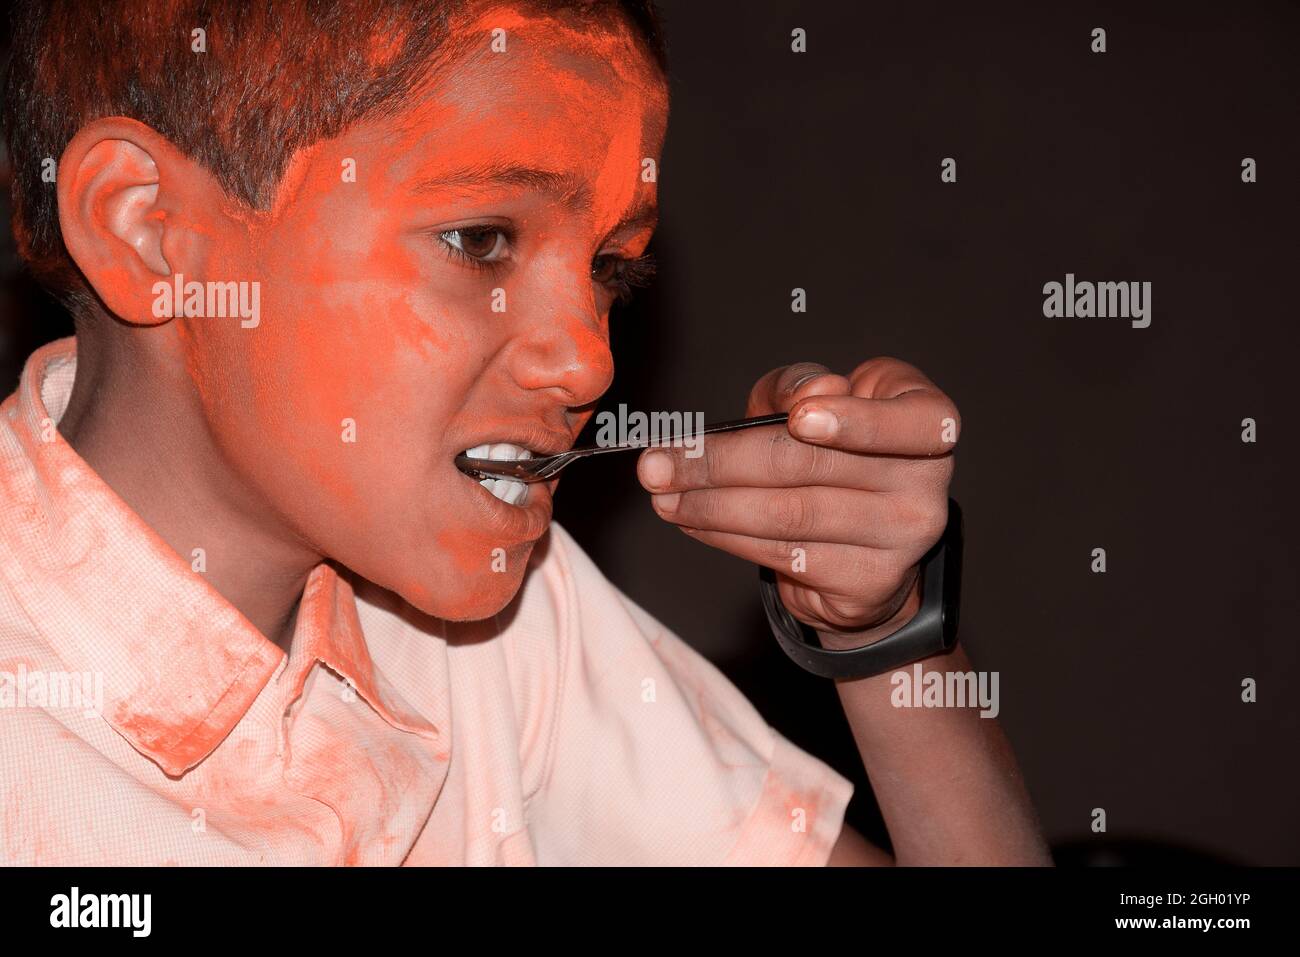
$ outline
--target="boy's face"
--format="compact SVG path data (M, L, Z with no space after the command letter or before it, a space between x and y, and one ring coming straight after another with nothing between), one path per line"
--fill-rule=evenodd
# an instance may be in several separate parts
M511 443L543 456L570 447L612 377L608 319L622 260L642 254L653 232L656 183L642 174L644 160L658 165L667 119L667 93L652 64L624 30L608 36L575 33L557 23L499 10L464 28L483 36L481 48L392 118L370 120L293 158L271 213L212 238L209 276L189 278L260 281L260 322L254 329L221 319L188 320L182 330L187 362L220 453L289 533L434 615L451 618L483 618L503 608L519 587L529 553L549 523L554 483L529 485L526 500L510 505L454 466L455 455L485 444ZM490 50L494 27L505 29L506 53ZM545 170L563 188L517 170Z

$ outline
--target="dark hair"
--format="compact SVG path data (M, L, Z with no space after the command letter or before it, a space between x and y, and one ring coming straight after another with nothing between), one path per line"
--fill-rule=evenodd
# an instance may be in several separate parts
M495 5L487 0L284 0L248 3L244 0L121 0L96 6L77 0L24 0L15 6L11 58L5 87L4 130L12 161L13 230L19 252L37 278L77 312L94 298L60 237L55 186L41 178L45 158L57 160L78 130L95 118L120 114L149 125L214 174L228 194L253 208L267 208L290 157L299 149L337 134L364 117L395 112L425 78L460 52L451 30L460 15ZM663 74L667 72L667 52L653 0L517 0L514 5L532 12L568 17L590 26L622 16ZM206 53L191 51L191 32L205 30Z

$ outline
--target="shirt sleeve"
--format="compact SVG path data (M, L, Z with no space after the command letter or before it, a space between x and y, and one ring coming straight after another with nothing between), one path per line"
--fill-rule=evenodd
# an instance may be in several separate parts
M853 784L825 763L794 745L769 725L746 698L714 665L611 585L562 528L552 524L552 545L559 553L550 570L557 601L559 657L547 764L527 812L539 864L582 865L824 865L840 832Z

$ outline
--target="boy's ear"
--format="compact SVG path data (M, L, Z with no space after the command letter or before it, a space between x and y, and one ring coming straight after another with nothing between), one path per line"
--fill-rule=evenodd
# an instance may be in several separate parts
M68 252L106 306L114 315L133 324L161 324L169 318L155 316L153 285L179 272L196 278L202 274L213 226L202 222L202 218L221 208L220 189L211 176L150 127L129 118L112 117L94 120L81 129L65 149L57 171L58 212L63 239Z

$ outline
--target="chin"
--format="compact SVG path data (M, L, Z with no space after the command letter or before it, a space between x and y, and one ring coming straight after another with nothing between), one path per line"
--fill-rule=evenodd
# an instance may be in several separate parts
M414 582L393 589L402 599L422 613L448 621L470 621L486 619L498 614L512 602L521 587L527 562L527 553L518 559L512 554L507 564L507 570L500 572L476 572L472 577L449 569L444 580ZM454 581L454 587L447 586Z

